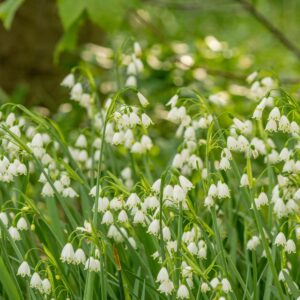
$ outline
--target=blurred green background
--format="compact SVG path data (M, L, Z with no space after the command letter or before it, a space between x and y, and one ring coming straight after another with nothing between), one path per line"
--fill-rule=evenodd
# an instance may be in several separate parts
M118 53L125 52L127 42L138 40L143 48L143 59L146 65L146 71L142 79L144 87L159 101L170 95L176 86L189 85L196 80L198 83L197 88L205 90L207 86L200 84L203 78L209 79L211 90L216 92L227 88L233 82L241 81L254 70L267 70L273 75L279 77L290 92L295 94L299 94L300 70L300 50L299 31L300 17L300 0L257 0L253 1L235 0L180 0L57 0L6 0L0 2L0 16L3 22L0 26L0 101L14 101L30 106L36 105L48 107L52 111L56 111L58 105L68 99L68 93L60 87L60 82L73 66L83 64L90 67L99 85L99 93L105 97L110 91L109 82L115 76L114 67L118 62ZM295 49L290 49L289 41Z

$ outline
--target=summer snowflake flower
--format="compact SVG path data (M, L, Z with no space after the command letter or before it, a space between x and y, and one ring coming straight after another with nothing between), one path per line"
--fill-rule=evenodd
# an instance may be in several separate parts
M22 277L23 277L27 276L30 277L31 273L30 271L30 267L28 263L26 262L28 261L23 261L19 267L17 272L17 276L18 275Z
M181 284L178 289L177 292L177 298L180 299L189 299L189 292L187 287L185 286L187 285Z
M74 251L73 247L71 243L67 243L62 250L61 255L61 257L60 257L63 262L69 263L69 264L74 262Z

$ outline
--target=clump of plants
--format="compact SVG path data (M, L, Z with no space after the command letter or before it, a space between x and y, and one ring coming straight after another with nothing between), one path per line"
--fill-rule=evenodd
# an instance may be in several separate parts
M234 105L224 93L213 93L203 96L201 90L180 86L172 97L165 100L164 107L154 99L150 99L140 84L139 77L145 70L140 44L134 43L130 55L121 55L119 68L122 72L113 83L115 88L106 100L99 96L98 85L88 69L75 68L61 83L70 93L70 103L62 106L57 114L67 122L74 107L81 112L81 120L66 133L55 117L48 118L17 104L4 104L1 109L0 185L1 199L0 225L1 229L0 258L1 295L7 299L247 299L300 299L299 247L300 233L299 205L300 201L300 156L299 103L283 91L275 79L258 72L252 73L244 84L243 105Z

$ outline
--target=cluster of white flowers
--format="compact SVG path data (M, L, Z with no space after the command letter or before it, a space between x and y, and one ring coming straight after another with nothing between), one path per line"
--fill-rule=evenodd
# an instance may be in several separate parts
M134 50L132 54L129 58L127 57L124 58L124 62L127 66L127 80L126 78L125 86L132 87L137 87L137 76L138 74L143 72L144 68L144 67L143 63L141 59L142 51L140 44L136 41L133 46Z

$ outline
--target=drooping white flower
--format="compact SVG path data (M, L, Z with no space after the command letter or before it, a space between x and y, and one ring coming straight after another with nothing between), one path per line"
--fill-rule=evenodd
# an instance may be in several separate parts
M78 265L81 264L85 264L86 260L86 256L83 250L84 249L79 248L75 251L74 258L74 263Z
M36 289L41 290L42 288L42 281L38 273L36 272L34 272L31 278L30 283L30 287Z
M80 101L83 91L81 83L76 83L72 88L70 94L71 99L76 101Z
M280 272L278 277L279 281L285 281L285 278L284 273L290 274L289 273L288 269L282 269Z
M148 127L153 123L151 119L147 114L143 113L141 117L142 125L146 128Z
M175 185L173 191L173 199L177 202L181 202L185 200L186 194L186 193L181 186L177 185Z
M284 234L285 233L279 232L276 237L274 243L277 246L285 246L286 242L286 238Z
M221 282L222 286L222 291L227 294L228 293L232 291L231 285L228 279L227 278L223 278Z
M6 228L8 224L8 217L6 213L4 212L0 212L0 221L2 221L2 222L5 226Z
M126 206L130 208L133 208L134 207L141 202L141 201L137 194L135 193L131 193L126 202Z
M210 286L211 285L213 289L216 289L220 283L219 279L217 277L213 278L210 282Z
M276 121L280 121L279 120L281 116L280 112L278 107L274 107L270 113L268 119L268 120L272 119Z
M11 237L14 241L18 241L21 240L21 237L17 228L13 226L11 226L8 230L9 233Z
M285 251L290 254L292 253L296 253L296 247L295 243L292 239L288 239L290 240L287 240L284 248Z
M187 191L192 189L193 187L193 185L191 181L189 180L184 176L180 175L179 178L179 180L180 184L184 191Z
M108 209L104 214L102 218L101 224L105 224L108 225L113 224L114 220L113 215Z
M201 285L201 292L206 293L209 291L210 291L210 289L209 285L205 282L204 281Z
M49 295L51 292L51 286L50 282L47 278L43 280L42 281L42 290L41 288L42 293L47 294L45 295Z
M75 79L73 74L71 74L73 73L69 74L65 77L61 83L61 85L66 87L71 88L73 87L75 83Z
M48 197L53 197L54 195L54 191L49 182L46 182L43 187L42 190L41 194L43 195L41 196Z
M172 281L171 280L167 280L162 282L161 283L158 289L160 292L165 294L166 295L170 295L174 289L174 285Z
M222 183L221 181L218 181L217 186L217 191L218 195L217 193L218 198L228 198L230 196L229 189L226 183Z
M19 267L17 272L17 276L18 275L22 277L23 277L27 276L30 277L31 273L30 271L30 267L28 263L26 262L28 261L23 261Z
M260 241L258 237L257 236L253 236L247 243L247 249L251 251L256 249L260 243Z
M271 132L276 132L277 130L277 123L274 119L270 119L267 123L265 129L266 131Z
M258 210L259 208L260 210L261 206L268 205L268 198L266 194L267 193L261 192L258 197L254 199L255 201L255 203Z
M85 270L87 270L91 272L99 272L100 270L100 262L99 260L94 258L95 257L90 257L86 260L85 265Z
M125 210L121 210L118 216L118 221L121 223L126 223L128 220L128 216Z
M17 225L17 229L22 230L20 231L24 230L28 230L28 224L25 218L23 217L22 217L18 220Z
M185 286L187 285L181 284L178 289L177 292L177 298L180 299L189 299L189 291L187 287Z
M171 97L171 98L166 105L169 106L173 107L172 108L176 106L177 102L177 101L179 97L176 93L175 95Z
M144 107L148 106L149 102L144 95L139 92L138 91L137 96L141 105Z
M169 275L167 269L164 267L162 267L159 272L156 279L156 282L161 282L159 283L166 281L170 280L169 279Z
M60 258L63 262L69 263L69 264L74 262L74 251L73 247L71 243L67 243L62 250Z
M247 174L243 174L240 180L240 186L242 187L249 186L249 181L248 176Z

